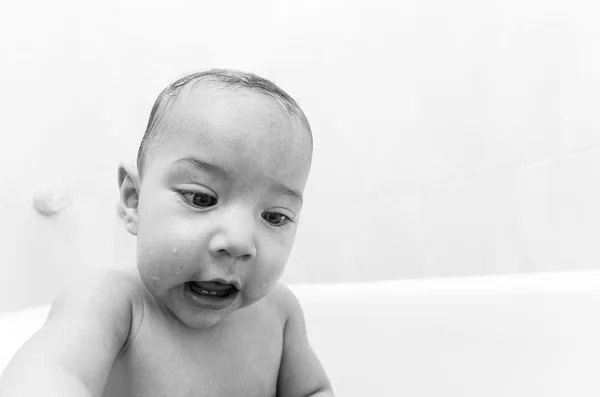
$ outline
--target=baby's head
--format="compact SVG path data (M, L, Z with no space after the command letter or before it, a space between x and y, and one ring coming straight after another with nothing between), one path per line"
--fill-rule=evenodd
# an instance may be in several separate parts
M153 107L147 129L139 149L137 167L120 165L119 182L126 230L137 237L137 265L141 278L149 291L186 325L197 328L210 327L234 311L252 304L264 297L282 275L293 245L302 205L302 196L310 169L312 154L312 135L308 121L295 101L274 84L253 74L227 70L212 70L184 77L170 85L160 94Z

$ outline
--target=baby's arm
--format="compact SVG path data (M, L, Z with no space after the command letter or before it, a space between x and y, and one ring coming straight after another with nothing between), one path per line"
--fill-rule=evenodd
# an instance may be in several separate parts
M307 336L304 315L301 307L295 295L285 286L281 286L280 299L287 312L287 319L284 330L283 351L278 379L277 392L277 397L334 397L330 383L320 362L310 345Z
M59 294L53 304L46 322L38 332L20 348L6 368L0 379L0 396L12 397L29 396L100 397L106 382L114 360L128 337L132 314L132 303L127 282L118 275L105 273L94 275L93 279Z

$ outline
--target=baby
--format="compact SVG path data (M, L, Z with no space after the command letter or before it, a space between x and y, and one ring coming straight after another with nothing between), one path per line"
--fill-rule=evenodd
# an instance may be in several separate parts
M0 380L0 396L98 396L114 397L139 396L230 396L259 397L333 396L329 380L308 342L302 310L293 293L278 281L286 265L294 241L303 201L302 195L311 165L312 135L308 121L295 101L271 82L249 73L227 70L212 70L183 77L166 88L156 100L138 154L137 166L121 164L118 171L121 207L125 229L137 238L137 275L101 270L57 296L45 324L16 354Z

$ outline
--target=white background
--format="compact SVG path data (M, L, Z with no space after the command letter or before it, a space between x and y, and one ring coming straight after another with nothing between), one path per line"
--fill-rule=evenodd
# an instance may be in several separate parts
M600 268L600 9L592 2L567 0L253 1L126 1L33 0L4 2L0 10L0 311L48 301L76 268L101 266L131 268L135 261L135 238L126 233L116 215L118 161L133 161L154 99L165 86L182 75L212 67L238 68L270 78L300 102L313 127L315 142L314 161L298 236L284 282L350 281ZM40 188L70 188L73 205L54 218L44 218L32 209L33 194Z

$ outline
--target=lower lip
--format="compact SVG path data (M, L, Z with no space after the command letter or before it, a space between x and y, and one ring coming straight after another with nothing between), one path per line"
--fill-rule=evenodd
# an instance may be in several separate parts
M240 291L235 290L231 292L228 296L224 297L211 296L201 295L197 294L191 290L189 284L185 284L184 289L184 294L191 304L196 307L202 309L218 311L220 310L224 310L231 306L236 299L237 295Z

